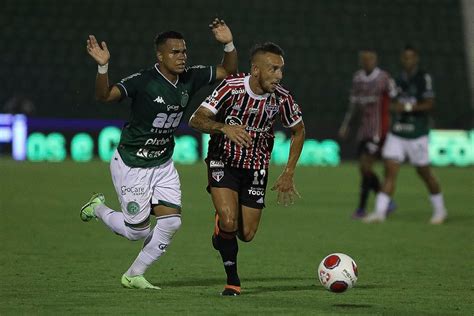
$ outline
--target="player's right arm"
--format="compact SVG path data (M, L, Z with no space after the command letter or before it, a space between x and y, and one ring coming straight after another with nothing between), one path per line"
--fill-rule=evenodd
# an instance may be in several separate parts
M98 63L99 69L96 77L95 92L96 99L103 102L110 102L119 101L122 97L119 89L115 85L111 86L109 85L108 72L108 63L110 59L110 53L108 50L106 43L102 41L100 46L94 35L89 35L87 42L87 51L90 56Z
M190 119L189 124L191 127L204 133L215 134L225 134L231 141L236 143L241 146L246 147L250 147L252 140L249 134L247 133L245 125L230 125L218 122L215 119L215 114L210 110L204 106L200 106L193 114Z

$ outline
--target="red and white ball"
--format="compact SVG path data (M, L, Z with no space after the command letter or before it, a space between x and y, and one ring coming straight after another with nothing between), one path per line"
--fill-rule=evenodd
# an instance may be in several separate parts
M354 260L346 254L340 253L334 253L325 257L321 262L318 268L318 276L321 283L326 289L332 292L339 293L343 292L351 288L356 284L358 277L358 269Z

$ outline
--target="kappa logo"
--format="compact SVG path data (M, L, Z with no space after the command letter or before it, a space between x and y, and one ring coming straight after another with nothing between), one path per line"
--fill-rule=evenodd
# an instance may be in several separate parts
M218 170L220 171L213 171L212 174L213 179L217 181L218 183L222 179L224 175L224 171L222 170Z
M210 162L210 168L224 168L224 162L220 161L212 160Z
M152 101L154 102L164 104L165 102L163 98L164 97L158 96L157 97L157 98Z

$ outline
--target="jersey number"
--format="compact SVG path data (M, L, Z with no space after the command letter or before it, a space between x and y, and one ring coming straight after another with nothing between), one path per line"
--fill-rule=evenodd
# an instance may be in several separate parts
M183 114L183 112L178 112L180 113L172 113L168 115L167 113L158 113L156 118L155 119L152 124L154 128L169 128L171 127L176 128L179 124Z
M254 172L254 179L252 183L252 185L264 185L264 179L266 174L266 170L265 169L261 169L259 172L258 170ZM259 173L262 177L259 181Z

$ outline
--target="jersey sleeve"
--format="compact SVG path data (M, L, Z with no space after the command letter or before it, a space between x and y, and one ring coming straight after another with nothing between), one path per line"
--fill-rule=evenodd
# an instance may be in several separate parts
M142 74L143 73L139 72L124 78L114 85L117 86L121 93L121 98L123 99L126 98L124 97L135 98L136 95L139 87L141 87L139 83L142 78Z
M223 80L207 98L202 102L201 106L208 109L215 114L222 108L223 104L227 101L230 96L231 98L231 93L232 89L229 86L226 80Z
M193 81L193 86L194 92L198 90L202 87L206 85L214 83L216 79L216 68L215 66L211 66L195 65L196 66L191 66L188 71L190 72L191 77Z
M282 123L285 128L290 128L302 121L302 113L300 107L294 100L290 93L280 104L280 110L279 108L280 118Z
M435 94L433 88L433 84L431 75L427 73L426 72L423 76L423 81L422 79L423 84L421 88L422 93L421 94L421 95L423 99L434 98Z

